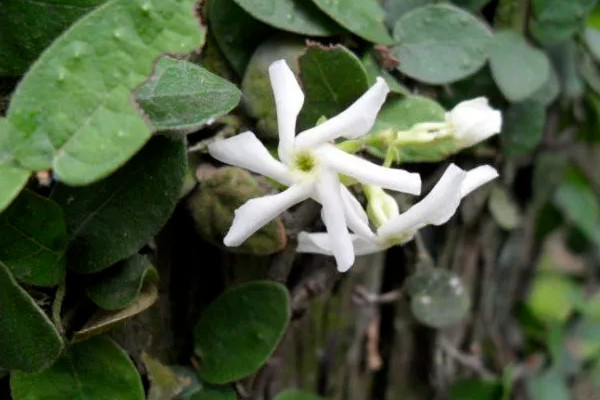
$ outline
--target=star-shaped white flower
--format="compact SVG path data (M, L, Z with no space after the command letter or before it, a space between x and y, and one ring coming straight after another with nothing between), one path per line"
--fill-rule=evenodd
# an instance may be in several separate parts
M429 194L405 212L391 217L378 228L376 235L365 236L358 234L351 235L356 256L382 251L390 247L410 241L418 230L428 225L440 225L446 223L455 213L458 208L461 199L480 186L496 178L498 174L496 170L490 166L481 166L467 172L452 163ZM298 252L323 254L332 255L330 239L326 234L301 232L299 238ZM387 207L381 214L388 214L394 207Z
M269 72L276 105L279 135L278 153L280 161L273 158L265 147L252 132L248 131L210 145L208 150L212 156L222 162L244 168L273 179L289 187L280 193L250 200L235 211L234 221L224 240L226 246L238 246L256 231L290 207L310 197L322 204L322 218L330 238L330 248L340 270L347 270L354 262L354 252L348 228L359 234L369 235L370 231L363 218L360 205L348 190L340 183L338 174L349 176L361 182L411 194L419 194L421 187L420 175L402 170L382 167L340 150L330 142L339 137L351 139L359 137L369 132L389 90L384 80L379 77L373 86L343 112L321 124L295 135L296 120L304 101L304 95L293 73L282 59L270 65Z

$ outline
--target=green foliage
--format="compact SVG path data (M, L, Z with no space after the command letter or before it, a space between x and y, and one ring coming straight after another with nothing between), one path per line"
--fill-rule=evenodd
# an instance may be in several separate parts
M237 400L236 392L232 389L227 387L221 387L209 386L205 385L197 392L193 394L190 398L190 400Z
M376 0L363 0L359 1L349 0L312 0L319 8L342 26L350 31L363 38L374 43L389 45L394 43L383 23L384 18L384 14Z
M268 26L253 18L232 0L210 0L208 4L208 16L210 29L216 41L224 56L239 76L243 76L246 67L254 51L260 43L266 40L268 36L273 35L273 30Z
M13 155L23 166L33 170L53 169L55 174L65 183L79 185L87 184L105 177L126 162L150 137L151 131L132 101L130 91L145 80L150 74L154 59L164 52L189 52L202 44L204 35L193 12L195 0L138 0L134 1L111 0L77 22L45 51L28 72L12 97L7 117L12 126L9 144Z
M29 284L43 286L55 286L64 279L65 271L65 262L64 253L67 243L67 229L61 208L54 202L29 191L23 191L14 203L0 215L0 262L7 266L18 280Z
M577 31L588 13L593 9L598 0L575 0L571 1L553 0L532 0L533 10L533 18L530 24L530 30L534 37L543 44L547 45L559 43L567 39Z
M581 293L579 287L566 277L554 274L547 273L538 275L536 278L527 301L527 306L535 317L542 321L547 323L558 322L565 322L570 315L581 298Z
M418 321L431 327L440 328L454 324L460 321L469 310L471 302L465 287L459 277L452 273L446 270L437 268L429 268L417 272L409 278L406 284L408 292L411 297L411 311Z
M397 69L412 78L431 84L441 84L448 83L462 79L474 73L484 65L487 59L491 42L491 33L487 27L477 19L468 13L458 8L447 5L432 5L413 10L403 15L394 26L394 38L398 44L393 49L393 54L401 61Z
M526 101L524 102L512 104L506 111L504 115L504 121L501 136L504 153L510 157L525 155L533 152L541 141L546 118L546 114L544 105L535 101Z
M309 392L293 389L287 389L278 394L273 400L323 400L322 398L316 395Z
M471 379L466 379L464 380L460 380L452 384L449 390L450 396L450 400L498 400L501 392L501 387L499 383L495 381L490 381Z
M201 67L189 62L168 57L163 57L157 63L153 76L135 91L135 99L150 119L154 129L158 131L173 130L193 131L214 118L228 113L239 103L241 94L237 87L225 80Z
M249 375L254 372L262 365L275 349L287 327L290 317L290 303L288 291L282 284L264 281L241 285L224 293L206 308L194 329L195 352L200 358L202 367L200 371L201 377L211 383L220 384L231 382Z
M367 74L360 60L351 52L343 46L325 47L318 45L310 45L299 58L300 74L305 95L305 104L299 117L299 125L303 128L308 128L316 125L318 119L322 116L329 118L333 117L345 109L366 91L369 87Z
M156 137L126 165L113 175L97 183L83 187L71 187L64 185L58 185L51 196L63 209L69 233L69 245L67 253L69 267L80 273L90 273L100 271L136 253L165 224L172 212L179 197L186 171L185 147L181 141L175 141L162 137Z
M217 169L209 167L200 167L196 174L199 184L198 190L191 194L187 203L192 215L198 233L206 240L221 247L224 238L233 220L235 210L251 198L267 195L266 184L263 180L263 185L247 171L233 167L225 167ZM258 255L267 255L281 251L287 245L287 236L282 222L279 218L270 222L249 238L240 246L232 250L242 253Z
M494 34L494 41L490 56L490 64L494 79L504 96L510 101L521 101L529 97L544 85L549 78L550 68L550 63L545 53L528 45L524 38L510 31L501 31Z
M10 126L5 118L0 118L0 212L2 212L18 194L29 178L30 172L22 168L15 163L9 149L9 132Z
M0 367L9 370L19 370L29 372L37 371L49 366L58 358L63 347L63 341L56 329L30 295L22 288L17 283L6 265L0 260Z
M99 276L95 277L94 281L86 290L88 297L100 307L106 310L116 310L125 308L131 304L139 295L143 285L147 279L154 281L158 279L158 274L156 270L146 257L137 254L106 270Z
M327 36L335 33L338 29L336 24L319 11L317 7L309 1L283 0L234 0L238 5L255 18L274 27L287 31L302 34L314 36Z
M0 63L0 75L20 75L25 72L28 67L53 40L79 18L107 0L65 0L58 2L40 2L32 0L4 0L0 9ZM16 31L19 35L13 35Z
M144 400L145 396L140 377L128 356L116 343L105 337L98 337L88 341L72 345L58 361L50 368L36 373L14 373L11 377L11 389L14 400L93 400L97 399L128 400Z

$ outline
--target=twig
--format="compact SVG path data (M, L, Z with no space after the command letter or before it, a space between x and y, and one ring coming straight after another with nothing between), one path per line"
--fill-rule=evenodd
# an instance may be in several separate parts
M439 340L439 344L441 348L447 355L461 364L473 370L486 379L499 379L496 375L487 369L482 363L479 357L469 354L464 353L456 348L444 338L440 336Z
M61 315L62 305L65 296L66 288L66 283L64 279L58 286L55 295L54 301L52 305L52 318L55 325L60 333L64 335L64 329L62 325Z

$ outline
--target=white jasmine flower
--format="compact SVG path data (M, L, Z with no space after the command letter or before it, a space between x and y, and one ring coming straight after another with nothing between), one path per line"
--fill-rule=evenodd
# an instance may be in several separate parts
M433 141L440 138L451 137L455 140L459 149L468 147L485 140L495 134L500 132L502 124L502 119L500 111L491 108L486 97L479 97L471 100L461 102L455 106L452 110L445 113L445 122L427 122L415 124L410 130L397 132L396 144L411 143L425 143Z
M275 99L278 123L279 139L278 153L280 161L273 158L265 147L251 131L209 145L209 153L221 162L244 168L273 179L289 187L283 192L250 200L235 211L234 221L224 240L226 246L237 246L271 220L290 207L308 198L312 198L322 204L322 218L330 236L329 247L336 260L339 270L347 270L354 262L354 253L348 227L356 233L364 235L371 234L359 203L339 181L338 173L352 177L359 181L406 193L419 194L421 183L419 175L402 170L381 167L339 149L329 142L339 137L356 138L366 134L371 128L389 90L384 80L379 77L373 86L343 112L321 124L295 135L296 120L304 101L304 95L292 72L284 61L280 60L270 66L269 73Z
M377 229L377 235L363 236L359 234L352 235L352 239L356 256L382 251L390 247L410 241L418 230L428 225L440 225L446 223L454 214L458 208L461 199L477 188L498 176L497 171L490 166L481 166L467 172L452 163L428 195L405 212L390 217ZM313 253L331 255L330 239L326 234L301 232L299 238L298 252Z

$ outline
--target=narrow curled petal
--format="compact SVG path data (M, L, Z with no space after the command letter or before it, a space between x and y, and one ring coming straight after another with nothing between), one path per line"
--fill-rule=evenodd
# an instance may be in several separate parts
M278 124L279 140L278 154L281 160L287 162L294 146L295 128L297 117L302 107L304 100L304 95L292 71L284 60L278 60L271 64L269 68L269 72L270 80L273 91L276 107Z
M354 253L350 236L347 227L343 207L341 207L342 199L339 180L336 174L332 171L324 170L316 183L317 194L319 202L322 204L321 216L328 232L332 252L336 260L338 270L341 272L347 271L354 263Z
M468 101L464 101L455 106L451 111L446 114L446 121L451 124L454 129L456 138L460 141L463 147L468 147L486 139L495 134L499 133L501 129L502 121L501 113L489 106L487 98L483 97L479 97Z
M461 198L466 196L479 187L492 180L499 176L497 171L492 167L488 165L483 165L468 171L466 177L461 186Z
M285 185L289 185L292 181L286 166L272 157L270 153L252 132L248 131L229 138L212 143L208 147L209 153L218 160L224 163L247 169L251 171L271 178Z
M461 186L466 177L467 173L452 163L428 195L405 212L392 219L378 229L378 235L381 237L395 237L410 234L428 224L440 225L448 221L456 211L459 205L461 197Z
M368 238L373 237L376 235L370 230L368 217L360 203L344 185L340 185L343 205L347 225L354 233Z
M323 161L333 169L341 173L354 178L361 182L401 192L412 194L419 194L421 190L421 179L419 174L410 172L400 169L395 169L382 167L358 157L345 152L332 145L323 145L319 147L318 151Z
M233 222L223 242L227 246L233 247L241 244L250 236L290 207L304 200L309 197L311 189L311 185L293 185L281 193L252 199L248 201L236 210Z
M369 132L373 125L376 117L387 96L389 89L385 81L381 78L377 78L376 83L356 101L345 110L336 116L318 125L299 134L296 139L296 148L310 148L318 144L330 141L342 136L346 138L356 138Z
M301 232L298 237L298 243L297 252L302 253L308 253L328 255L332 255L331 246L329 240L329 235L325 233L313 233ZM365 238L357 235L351 235L351 238L354 249L355 255L363 255L370 254L382 251L386 249L386 247L378 243L374 238L372 239Z

